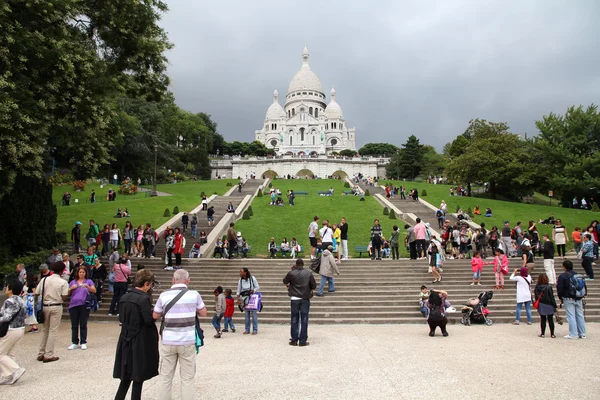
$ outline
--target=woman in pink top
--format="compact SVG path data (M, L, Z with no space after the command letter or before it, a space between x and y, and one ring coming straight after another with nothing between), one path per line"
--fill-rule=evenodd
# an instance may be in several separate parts
M494 289L500 289L504 290L504 275L508 273L508 265L509 261L507 256L504 253L502 249L496 247L496 255L493 262L494 268L495 278L496 284Z
M481 285L480 281L482 269L484 265L489 265L489 262L485 262L481 259L479 251L474 251L472 260L471 261L473 276L473 280L471 284L471 286L475 285L475 281L477 278L477 285Z
M139 225L139 226L136 231L135 242L136 250L137 248L136 255L138 257L142 257L143 253L143 237L144 229L143 225Z
M125 260L122 256L113 266L111 270L114 274L114 292L109 311L109 317L116 313L118 316L120 298L127 292L128 284L128 279L131 274L131 269L126 259Z

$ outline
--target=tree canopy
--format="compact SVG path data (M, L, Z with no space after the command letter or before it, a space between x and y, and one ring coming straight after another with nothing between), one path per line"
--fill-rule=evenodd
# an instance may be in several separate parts
M397 153L398 149L395 145L387 143L367 143L357 151L362 156L385 156L390 157Z

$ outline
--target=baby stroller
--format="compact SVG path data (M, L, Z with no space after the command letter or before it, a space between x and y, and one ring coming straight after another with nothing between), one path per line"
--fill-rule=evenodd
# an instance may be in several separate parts
M486 292L481 292L477 298L470 298L467 303L461 310L462 313L461 324L468 326L473 322L476 323L484 323L489 326L493 324L493 320L488 318L489 312L487 308L488 303L493 297L493 291L488 291Z

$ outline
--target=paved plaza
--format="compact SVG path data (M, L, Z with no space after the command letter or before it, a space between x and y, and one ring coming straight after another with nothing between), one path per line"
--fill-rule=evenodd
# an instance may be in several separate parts
M212 339L213 331L204 325L208 345L198 354L196 384L197 399L362 399L373 398L412 399L505 399L545 397L559 399L597 399L600 388L598 369L600 365L600 324L588 324L588 339L573 341L563 339L567 326L557 327L557 339L537 338L538 326L498 324L493 327L449 325L449 337L428 337L426 325L313 325L309 327L310 346L303 348L288 346L289 327L281 325L259 325L259 336L243 336L241 332L224 334L222 339ZM39 338L38 334L27 334L17 347L17 361L28 370L13 387L0 387L1 398L54 399L113 399L119 382L112 377L115 346L120 328L113 323L89 323L88 350L67 351L71 326L63 320L57 345L58 362L45 364L35 360ZM143 399L155 399L156 378L144 384ZM178 377L174 386L174 400L179 398Z

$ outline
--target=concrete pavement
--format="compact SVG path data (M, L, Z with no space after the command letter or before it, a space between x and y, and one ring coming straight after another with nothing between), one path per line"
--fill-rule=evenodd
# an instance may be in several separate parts
M429 337L427 325L309 325L310 346L304 348L288 346L289 325L259 325L258 336L242 335L243 326L237 326L237 332L223 334L223 338L214 340L212 327L204 326L207 344L198 355L196 385L198 399L365 399L375 397L397 399L464 399L565 398L596 399L600 388L600 378L597 371L600 364L600 324L588 324L588 339L571 341L562 338L567 332L567 325L557 326L557 338L538 338L538 317L534 326L497 324L490 327L449 325L450 337ZM70 340L70 325L63 320L56 350L60 361L46 364L36 361L39 334L26 334L16 348L17 362L28 370L15 385L0 387L2 399L19 398L53 400L75 398L90 400L114 398L119 382L112 378L114 352L120 329L115 323L89 323L88 350L67 350ZM156 378L144 384L143 399L156 399ZM179 399L179 381L176 374L173 397Z

